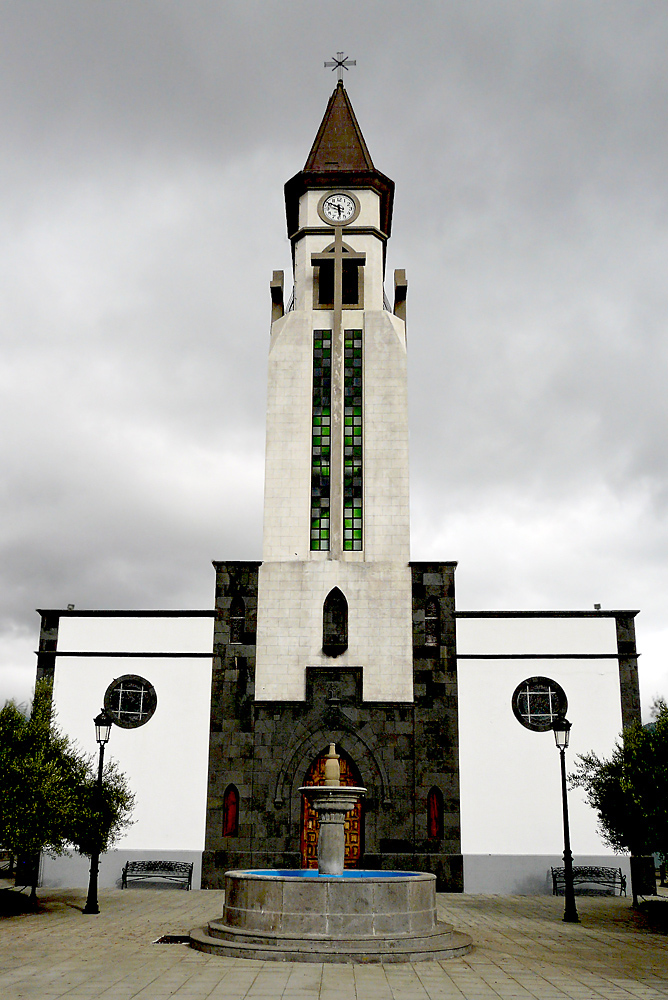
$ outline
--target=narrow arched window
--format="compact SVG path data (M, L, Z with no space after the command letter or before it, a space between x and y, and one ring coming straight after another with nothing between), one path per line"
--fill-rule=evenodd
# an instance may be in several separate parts
M242 597L235 597L231 603L229 615L230 635L230 643L235 644L242 644L244 639L245 623L245 605Z
M436 787L432 787L427 796L427 835L429 839L443 839L443 796L441 791Z
M348 605L345 597L337 586L328 594L323 606L323 650L327 655L336 656L344 652L348 645Z
M239 815L239 794L235 785L229 784L225 792L223 803L223 820L222 837L238 837Z
M440 611L437 599L433 598L427 602L425 609L425 645L430 646L438 646L440 643Z

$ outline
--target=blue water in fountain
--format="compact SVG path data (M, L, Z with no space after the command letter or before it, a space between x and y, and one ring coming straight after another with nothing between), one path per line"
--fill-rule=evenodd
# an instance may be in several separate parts
M380 878L403 877L417 874L414 872L398 871L345 869L341 875L322 874L316 869L294 870L279 870L261 869L259 870L245 870L243 874L288 877L311 878L335 878L339 879L362 878Z

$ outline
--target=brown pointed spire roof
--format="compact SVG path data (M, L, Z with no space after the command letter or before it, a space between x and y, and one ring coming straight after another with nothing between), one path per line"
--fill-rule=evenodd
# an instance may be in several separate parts
M304 168L305 171L329 171L333 170L374 171L374 166L343 83L340 80L330 98L322 121Z
M285 194L288 234L291 238L298 231L298 218L299 198L308 189L369 188L377 190L381 199L381 228L385 235L390 236L391 226L394 182L375 168L343 83L339 81L331 96L303 170L290 179L285 186Z

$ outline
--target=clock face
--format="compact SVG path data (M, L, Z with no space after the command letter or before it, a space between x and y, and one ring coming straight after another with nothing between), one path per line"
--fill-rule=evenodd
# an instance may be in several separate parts
M357 205L355 200L349 195L341 193L336 193L327 197L322 204L322 211L324 216L328 221L341 224L350 221L357 213Z

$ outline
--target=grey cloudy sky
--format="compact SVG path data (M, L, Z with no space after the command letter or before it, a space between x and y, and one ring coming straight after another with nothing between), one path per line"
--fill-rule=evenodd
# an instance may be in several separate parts
M668 5L650 0L441 0L437 2L153 0L5 0L0 6L0 103L4 151L0 161L0 304L2 440L0 602L0 697L27 698L33 681L39 607L206 608L214 600L211 559L260 558L265 389L270 271L291 266L282 199L283 182L302 167L336 78L322 63L341 48L358 62L345 81L375 164L398 184L388 265L408 270L413 559L458 559L458 605L467 609L641 608L637 623L643 703L668 692L667 378L668 370Z

